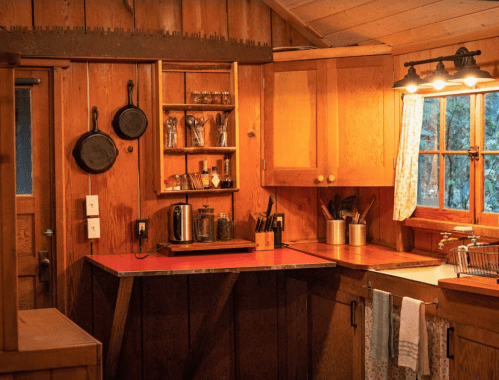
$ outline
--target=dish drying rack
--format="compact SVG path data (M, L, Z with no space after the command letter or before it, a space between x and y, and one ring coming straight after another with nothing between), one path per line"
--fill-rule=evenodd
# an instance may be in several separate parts
M499 245L482 245L480 246L471 246L466 249L464 247L452 248L450 251L450 258L458 278L463 274L477 276L496 278L499 285Z

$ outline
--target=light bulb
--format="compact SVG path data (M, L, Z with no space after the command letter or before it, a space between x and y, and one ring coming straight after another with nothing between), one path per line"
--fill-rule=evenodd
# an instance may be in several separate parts
M464 82L467 86L472 87L477 83L477 78L471 76L464 78Z
M413 93L417 91L418 87L417 85L411 84L413 85L408 85L406 88L406 89L409 93Z
M438 80L432 83L433 87L437 90L442 90L445 86L446 85L444 81L440 80Z

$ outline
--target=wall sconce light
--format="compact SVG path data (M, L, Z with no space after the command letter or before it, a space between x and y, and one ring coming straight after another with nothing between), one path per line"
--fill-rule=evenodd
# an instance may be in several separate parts
M398 81L393 85L392 89L404 89L413 94L420 87L433 87L437 90L441 90L446 86L464 84L470 87L474 86L476 83L481 82L493 81L494 79L488 72L480 69L473 56L482 54L480 50L469 52L465 47L461 47L457 51L455 55L436 58L418 61L413 61L404 63L404 67L409 67L408 74L402 79ZM438 62L436 69L434 73L422 79L416 73L414 66L434 62ZM444 61L453 61L457 71L454 75L450 75L443 64Z

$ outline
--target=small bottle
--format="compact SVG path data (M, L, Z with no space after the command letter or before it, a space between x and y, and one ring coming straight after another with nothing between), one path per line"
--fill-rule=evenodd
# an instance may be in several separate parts
M215 166L211 168L213 169L212 170L210 182L210 188L215 189L219 189L220 187L220 179L217 172L217 167Z
M207 159L203 159L203 169L201 175L203 186L204 189L209 189L210 187L210 180L209 176Z
M232 188L233 186L233 181L229 173L229 158L225 158L224 163L224 177L222 181L221 182L221 188L226 188L224 189Z

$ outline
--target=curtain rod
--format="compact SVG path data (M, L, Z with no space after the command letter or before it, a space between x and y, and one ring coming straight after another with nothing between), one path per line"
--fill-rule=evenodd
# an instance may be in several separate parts
M437 297L433 302L422 302L426 305L435 305L435 308L438 308L439 302ZM370 283L369 281L369 285L363 285L362 288L369 290L367 291L372 291L376 289L371 288ZM400 298L404 298L403 296L399 296L394 294L391 294L392 296Z

